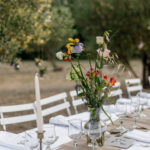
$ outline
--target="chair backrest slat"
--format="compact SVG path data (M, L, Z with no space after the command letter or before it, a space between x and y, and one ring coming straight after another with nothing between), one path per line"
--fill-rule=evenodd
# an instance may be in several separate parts
M23 104L19 105L5 106L0 106L0 112L6 113L13 112L24 111L29 110L33 110L34 106L33 108L33 103L29 103L31 104Z
M11 106L0 106L0 113L1 117L0 119L0 123L3 127L4 130L6 130L6 125L11 124L13 124L18 123L31 121L36 120L35 107L34 103L30 103L28 104L13 105ZM32 111L32 113L27 115L23 115L10 117L4 117L4 114L7 113L22 112L24 111Z
M62 110L65 110L66 108L68 115L71 115L70 107L70 103L68 102L67 101L67 95L64 91L64 93L61 93L47 98L41 99L41 106L46 106L44 105L55 103L53 102L57 102L64 101L60 103L62 104L58 104L49 108L45 109L42 109L42 113L44 113L44 116L49 115L53 113L58 112Z
M55 102L59 101L60 100L65 100L63 99L67 98L67 94L65 93L66 92L62 93L52 96L45 98L44 97L41 101L41 106Z
M48 108L47 108L42 111L42 115L45 116L52 114L65 109L70 107L70 106L69 102L65 102L67 103L59 104L58 105Z
M27 122L31 121L36 120L36 115L34 114L30 114L28 115L24 115L20 116L12 117L3 118L1 121L2 126L3 125L5 125L8 124L6 125L10 124L14 124L18 123Z
M78 114L77 106L85 104L84 100L83 100L80 98L74 98L77 97L77 93L74 89L73 91L70 91L70 95L72 99L72 104L76 114ZM79 91L80 94L82 91Z
M143 88L141 84L141 80L138 78L134 78L136 79L126 79L125 82L128 94L129 97L132 97L132 93L135 92L142 92Z
M119 98L122 98L122 94L123 94L122 90L120 88L120 82L116 82L114 86L113 86L111 91L109 95L110 97L114 97L119 96Z

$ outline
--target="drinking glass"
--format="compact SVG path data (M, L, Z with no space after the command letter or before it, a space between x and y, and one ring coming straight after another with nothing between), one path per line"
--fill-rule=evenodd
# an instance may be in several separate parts
M35 150L36 149L37 150L39 147L39 141L38 136L36 131L26 131L25 134L25 149L28 150Z
M121 131L119 132L123 132L127 129L124 127L123 126L124 120L126 117L127 108L125 107L127 107L126 104L126 103L121 104L117 103L116 105L116 109L119 114L118 113L120 126L116 129L119 129Z
M147 100L147 96L146 95L144 96L141 95L141 92L139 92L138 94L137 92L137 97L139 101L140 117L146 117L146 116L143 111L144 111L144 105L147 105L148 101Z
M82 121L77 119L73 119L68 121L69 122L68 135L74 142L74 150L77 150L77 141L81 138L82 134Z
M43 143L46 144L46 150L51 150L51 144L53 144L57 139L55 130L55 126L50 124L51 125L49 125L45 127L44 128L45 132L44 133Z
M94 123L96 122L90 122L89 125L88 135L90 138L92 142L92 150L95 150L96 149L95 144L96 146L96 140L100 138L102 135L102 131L101 133L102 129L101 131L101 126L100 122Z
M134 109L133 113L132 111L132 116L134 120L134 125L133 123L132 129L136 129L137 128L137 124L136 123L139 116L139 104L138 100L136 101L132 101L132 105Z

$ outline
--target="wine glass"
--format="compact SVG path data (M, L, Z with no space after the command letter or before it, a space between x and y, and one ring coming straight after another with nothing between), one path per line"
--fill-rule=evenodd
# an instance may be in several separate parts
M77 141L81 138L82 134L82 121L77 119L73 119L68 121L69 122L68 135L74 142L74 150L77 150Z
M127 128L123 127L123 122L126 117L127 110L127 106L126 105L128 104L125 103L121 104L117 103L116 105L116 109L119 114L118 113L119 118L119 122L120 124L118 128L116 128L120 130L120 132L124 132L126 129Z
M37 150L39 146L39 141L38 136L36 131L26 131L25 134L25 149L28 150L32 150L36 149Z
M146 117L146 116L143 111L144 111L144 105L147 105L148 101L147 100L147 96L142 96L140 91L138 94L137 92L137 97L139 101L140 109L140 117Z
M132 101L132 105L134 109L133 113L132 111L132 116L134 120L134 125L133 123L132 129L136 129L137 128L137 124L136 123L139 116L139 104L138 100L136 101Z
M97 149L95 147L97 138L98 140L102 135L102 131L101 133L102 129L101 131L101 126L100 122L95 123L97 122L90 122L89 124L88 135L90 138L92 142L92 150L93 150Z
M51 124L47 125L49 126L44 127L45 132L44 133L43 143L47 145L46 148L46 150L51 150L51 146L50 148L51 144L53 144L57 139L55 130L55 126Z

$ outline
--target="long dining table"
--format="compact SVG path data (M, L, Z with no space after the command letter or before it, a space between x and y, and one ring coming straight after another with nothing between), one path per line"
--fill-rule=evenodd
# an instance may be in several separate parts
M25 132L24 132L17 134L9 133L11 132L0 131L0 150L22 150L24 149L24 145L19 142L24 141ZM56 125L55 127L56 131L56 135L58 136L58 140L53 144L51 146L52 150L70 150L74 149L72 140L68 137L68 127L60 126ZM136 130L146 131L150 131L150 108L148 108L144 110L144 112L146 115L146 117L144 118L140 118L137 120L137 124L139 128ZM86 137L84 134L78 142L78 150L91 150L92 148L87 146L87 142ZM124 121L123 126L127 128L130 128L133 124L133 118L132 118L129 116L127 116ZM122 148L115 147L111 146L108 146L107 144L103 144L105 145L101 147L97 147L97 150L122 150ZM107 127L107 131L111 131L114 128L119 127L119 120L116 118L113 125L109 123L109 124ZM86 112L79 114L70 116L66 118L71 119L84 118L84 116L86 116L88 112ZM105 141L111 137L114 136L116 136L116 134L111 134L107 136L106 135ZM146 150L150 150L150 144L149 142L149 146ZM45 124L44 127L49 126L49 124ZM137 144L139 142L135 142L133 145L133 146ZM37 130L35 127L34 129L30 129L35 131ZM139 150L135 148L134 148L131 150ZM144 150L143 149L139 149L142 150ZM144 149L145 150L145 147Z
M138 119L137 122L137 126L139 127L138 130L146 131L150 130L150 108L147 108L144 112L146 115L146 117ZM91 147L88 147L87 144L86 136L82 136L82 137L78 142L78 149L81 150L91 150ZM105 143L103 146L99 147L97 147L97 150L121 150L122 148L115 147L106 145ZM124 121L123 126L127 128L129 128L133 123L133 118L132 118L129 116L127 116ZM73 148L73 142L71 142L73 141L69 142L61 146L61 150L72 150ZM119 126L119 120L118 120L114 122L114 125L112 125L110 124L107 129L107 131L109 131ZM107 140L109 138L113 136L115 136L115 134L111 134L104 139ZM150 150L150 147L149 148Z

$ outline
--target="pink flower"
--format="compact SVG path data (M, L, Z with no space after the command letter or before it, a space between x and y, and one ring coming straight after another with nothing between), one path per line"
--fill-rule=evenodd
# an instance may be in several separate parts
M86 76L90 79L94 78L95 76L99 76L100 74L100 72L98 71L94 71L94 67L90 68L88 72L87 71Z
M138 49L142 49L144 47L144 43L142 42L140 42L138 46Z
M109 53L110 55L110 50L109 50L106 48L105 48L103 53L100 49L101 48L97 49L97 51L99 55L104 57L105 58L110 56Z

